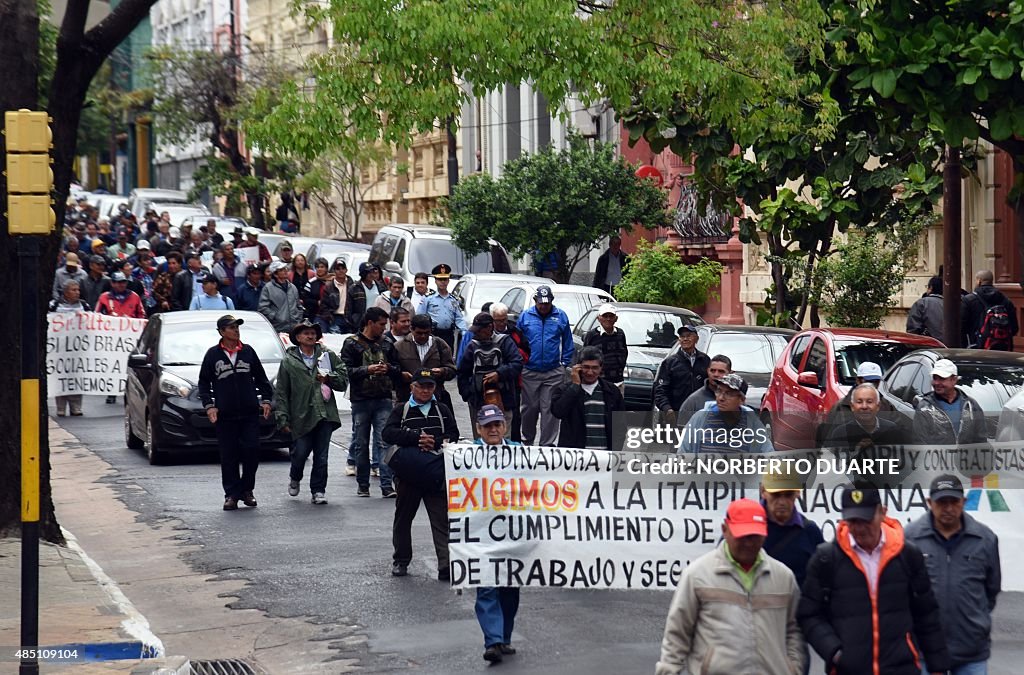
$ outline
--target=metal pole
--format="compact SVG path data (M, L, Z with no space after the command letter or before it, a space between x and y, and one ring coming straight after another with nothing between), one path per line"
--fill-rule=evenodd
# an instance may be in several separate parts
M455 129L455 120L454 116L450 116L447 120L446 128L447 130L447 176L448 180L449 196L453 194L454 189L458 182L459 176L459 167L457 153Z
M40 236L22 234L18 239L19 277L21 289L21 351L22 355L21 404L21 496L22 544L21 589L21 647L31 649L38 647L39 562L40 466L39 430L40 426L38 311L38 299L35 286L28 281L38 268L40 253ZM37 658L33 654L32 658L21 659L19 675L36 675L40 672Z
M962 182L960 172L960 149L947 146L943 175L943 247L944 253L943 276L943 294L944 336L946 346L952 348L961 347L961 232L962 194Z

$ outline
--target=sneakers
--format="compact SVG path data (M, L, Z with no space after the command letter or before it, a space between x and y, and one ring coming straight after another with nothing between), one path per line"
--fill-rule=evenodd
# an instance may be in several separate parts
M231 497L226 497L223 506L223 510L228 511L238 510L238 499Z
M251 507L257 507L257 501L252 491L248 491L244 493L243 492L242 501L246 506Z
M298 496L300 490L300 486L299 481L291 480L290 479L288 487L288 495L292 497Z
M345 470L345 476L356 476L356 467L351 464L347 464Z
M437 577L439 581L446 582L451 582L450 570L448 566L444 566L439 568Z
M508 644L499 645L500 650L503 655L514 655L517 653L515 648Z
M365 487L359 487L357 490L357 497L364 497L368 498L370 495L369 486Z
M501 645L494 645L487 647L483 655L483 660L493 663L501 662L503 658L502 655Z
M328 503L325 493L321 492L313 493L310 503L317 505L323 505Z
M382 498L388 498L393 499L397 497L396 491L392 488L382 488Z
M373 477L379 477L380 475L379 467L371 467L370 474Z
M407 576L407 565L399 562L394 562L392 569L392 575L396 577L400 577Z

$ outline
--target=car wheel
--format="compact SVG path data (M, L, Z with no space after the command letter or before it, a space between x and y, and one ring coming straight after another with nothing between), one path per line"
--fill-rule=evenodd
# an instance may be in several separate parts
M144 440L133 433L129 414L126 408L124 419L124 429L125 441L128 448L134 450L138 450L144 448Z
M167 454L160 450L156 444L155 424L152 417L148 417L146 427L145 448L150 465L158 465L163 463Z

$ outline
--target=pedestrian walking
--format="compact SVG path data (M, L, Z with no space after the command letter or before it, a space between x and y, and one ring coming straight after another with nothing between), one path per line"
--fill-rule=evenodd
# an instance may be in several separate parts
M299 301L298 292L294 285L290 283L287 277L288 267L283 263L279 261L270 264L269 271L272 277L272 281L264 285L260 295L258 310L262 315L268 319L278 333L286 333L302 320L302 311Z
M376 306L376 302L378 298L387 294L387 289L382 282L377 280L377 274L374 265L368 262L360 263L358 270L359 278L358 285L362 291L365 298L366 307L371 307ZM387 311L391 310L383 308Z
M429 281L429 275L424 272L419 272L414 275L414 283L412 287L408 288L406 292L409 297L413 307L412 313L415 314L423 302L429 297L434 295L436 292L428 287Z
M477 314L468 333L472 336L466 348L458 367L458 385L460 396L470 407L471 419L475 418L477 411L487 404L498 405L505 411L514 410L516 403L516 386L522 371L522 358L512 339L507 335L495 333L493 317L486 312Z
M530 352L529 342L518 327L508 320L508 306L499 302L492 303L489 310L494 320L494 333L508 336L513 342L519 352L524 364L529 360ZM511 415L510 426L510 433L511 439L518 442L522 441L521 426L522 379L521 373L514 383L515 403L509 411Z
M671 424L675 424L678 412L686 399L693 393L705 385L710 360L709 356L696 348L698 335L695 327L684 323L677 331L679 350L665 359L658 368L653 391L654 409L661 412L666 420Z
M80 287L82 300L95 308L101 294L110 290L110 279L107 273L107 260L101 256L95 255L89 259L89 271L87 275L80 283Z
M422 370L429 370L436 385L433 395L450 409L453 407L450 395L445 389L444 383L456 379L457 373L450 347L443 341L432 335L432 323L428 315L416 315L410 321L411 337L393 342L395 356L401 371L401 378L396 388L396 401L401 402L409 399L411 382L414 374Z
M199 394L208 419L215 429L221 456L221 470L224 495L223 510L237 510L239 501L250 507L257 507L254 491L255 478L259 463L260 443L260 418L270 419L273 391L262 364L253 347L242 343L239 328L245 321L227 313L215 322L222 340L206 352L198 378Z
M710 357L704 386L694 392L686 398L680 407L677 423L681 425L688 421L692 414L703 409L716 401L717 386L722 377L732 373L731 358L720 354Z
M81 269L79 256L74 253L66 253L64 260L64 266L58 269L56 273L52 290L52 300L60 300L64 284L69 280L74 280L78 282L80 289L86 282L87 273Z
M611 293L615 286L620 283L630 258L621 249L621 237L614 235L609 238L609 248L598 258L595 268L595 274L592 286Z
M412 315L415 311L412 301L404 294L404 281L401 276L395 275L390 278L387 293L383 293L378 296L372 305L383 309L390 314L394 309L399 308L405 309Z
M469 326L464 317L457 299L448 292L448 287L452 268L446 264L440 264L431 269L437 289L436 293L425 298L417 309L417 314L428 314L434 323L434 335L445 341L451 349L455 349L458 344L455 339L455 332L456 328L463 331L469 330Z
M798 621L806 639L823 660L828 671L837 675L922 675L918 649L922 651L930 673L944 675L952 663L942 632L939 609L922 553L915 545L906 541L900 522L887 516L877 488L864 484L845 486L841 498L841 519L834 540L819 545L808 566L798 611Z
M406 339L411 333L412 327L411 323L412 317L411 313L403 307L397 307L390 310L389 319L389 330L385 332L384 339L394 345Z
M677 452L681 454L714 453L762 453L774 451L768 430L763 426L756 412L745 404L748 385L739 374L731 373L720 378L716 387L716 399L715 403L693 414L683 429Z
M916 402L913 429L916 442L923 445L960 445L985 443L987 439L985 415L979 403L955 385L959 380L957 365L948 359L939 359L934 364L931 372L932 380L932 391L922 395Z
M575 347L572 337L572 327L565 312L554 305L554 294L549 286L543 285L538 287L534 297L534 306L521 313L517 324L530 346L530 359L524 364L522 376L522 439L528 446L535 442L543 446L555 446L559 431L559 421L551 412L551 398L556 387L562 384L566 376L566 371L573 362ZM537 436L538 419L540 424L540 432Z
M613 434L614 423L613 414L624 410L624 402L618 386L603 377L603 355L598 347L586 347L581 351L579 363L572 367L571 381L557 386L552 394L551 413L560 420L559 448L582 448L617 451L621 449L621 439L617 442Z
M520 602L520 587L476 587L475 614L483 633L485 649L483 659L491 663L501 662L505 656L514 655L518 652L512 645L512 636ZM476 437L475 444L488 446L521 445L520 443L507 438L507 430L506 419L500 407L493 405L485 405L476 414Z
M371 307L364 312L362 329L359 333L346 339L340 355L349 373L353 426L352 458L356 468L357 497L369 497L370 461L378 465L382 497L395 498L390 469L380 461L385 451L380 434L393 408L392 397L395 385L401 376L391 344L382 339L387 323L387 314L379 308ZM373 456L371 461L371 431L373 432Z
M189 308L190 311L203 310L229 311L235 309L234 303L231 298L222 294L218 291L219 283L217 278L212 274L200 274L198 277L203 293L193 296Z
M988 527L964 512L965 498L963 485L957 476L947 474L936 477L931 483L927 503L929 511L906 527L906 538L922 551L942 619L943 634L952 662L951 675L985 675L991 651L992 614L1001 588L1001 572L998 537Z
M828 439L833 430L840 428L854 420L852 407L853 387L831 408L825 419L824 424L820 425L817 434L819 448L824 440ZM855 374L855 387L864 384L869 384L877 389L880 385L883 374L881 368L877 363L866 361L860 363ZM880 397L879 410L885 419L891 417L893 412L893 407L888 401Z
M1009 298L993 286L994 276L990 270L979 270L975 276L976 286L974 291L963 298L964 314L962 322L969 341L968 346L973 348L1006 351L1013 351L1013 339L1020 330L1015 306Z
M347 263L339 257L333 264L333 280L321 285L317 313L317 321L326 332L338 334L354 333L361 329L364 314L367 310L366 299L360 284L353 282L347 275Z
M909 311L906 322L906 332L908 333L933 337L941 342L945 343L944 333L943 282L941 277L934 276L928 279L925 295L914 302Z
M785 675L802 672L805 662L804 641L796 620L800 591L791 569L762 551L767 534L767 517L763 507L751 499L738 499L729 505L722 527L723 542L684 568L670 606L661 647L661 654L655 670L658 675L675 675L679 673ZM743 640L738 636L749 636L755 643Z
M293 497L298 495L307 458L312 454L313 460L309 483L312 503L318 505L327 504L326 492L330 443L333 432L341 426L334 391L344 391L348 383L348 375L344 364L338 355L318 344L323 335L320 326L306 319L293 328L289 335L294 346L289 347L279 369L274 394L274 408L277 427L292 436L292 442L288 494Z
M252 263L247 266L245 282L237 289L236 294L235 305L238 310L254 311L258 311L260 299L266 284L263 281L263 270L259 264Z
M111 290L101 294L95 310L102 314L135 318L145 318L145 312L142 306L141 299L138 294L128 289L128 279L123 272L114 272L111 276Z
M172 310L177 311L186 310L190 308L193 297L202 293L201 279L206 273L203 269L200 255L190 254L186 258L186 267L174 277L172 292Z
M394 446L389 452L387 462L392 469L397 493L393 530L393 556L392 575L406 577L413 555L411 527L421 502L425 505L429 519L438 567L438 581L450 581L447 498L442 447L445 442L456 442L460 436L457 422L450 407L439 401L435 395L437 384L433 370L419 369L413 373L410 396L400 400L391 412L382 432L383 441Z
M596 347L600 349L603 357L602 377L619 388L620 394L624 394L624 372L628 359L628 348L624 331L614 325L618 319L616 308L612 304L605 303L598 308L598 324L584 335L583 342L584 347Z
M908 441L901 428L892 421L880 417L880 394L873 384L865 383L855 386L851 392L851 404L852 420L831 430L830 434L825 443L826 447L833 448L853 449L859 451L876 446L900 445Z
M51 301L48 308L48 312L65 313L72 313L92 311L91 306L81 299L81 291L78 281L69 278L64 284L61 299ZM64 417L66 408L72 417L82 416L82 394L71 394L73 395L56 396L56 412L58 417Z

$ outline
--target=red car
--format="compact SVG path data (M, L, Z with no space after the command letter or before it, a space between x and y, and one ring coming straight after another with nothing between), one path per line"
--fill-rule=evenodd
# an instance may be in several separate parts
M768 389L764 397L761 412L762 421L771 425L774 446L780 450L817 448L817 428L834 404L844 397L855 382L855 374L860 364L868 361L877 363L884 373L903 356L915 350L928 347L943 348L942 344L934 338L898 332L863 329L822 328L802 331L791 340L776 363Z

